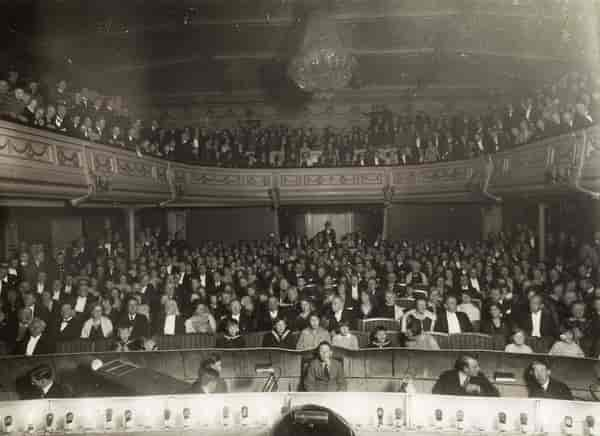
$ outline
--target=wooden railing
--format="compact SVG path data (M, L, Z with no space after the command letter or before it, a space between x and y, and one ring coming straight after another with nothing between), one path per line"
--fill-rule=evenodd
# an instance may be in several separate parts
M114 204L148 206L164 205L177 206L215 206L311 203L374 203L412 201L491 201L520 192L537 193L559 193L577 190L574 178L578 176L582 187L594 191L600 188L600 153L596 152L596 144L600 144L599 128L594 127L477 159L400 167L316 168L282 169L245 169L211 168L183 164L150 157L141 158L131 151L80 140L7 122L0 122L0 192L3 197L36 199L59 204L72 200L72 204ZM584 164L579 173L577 166L580 161Z

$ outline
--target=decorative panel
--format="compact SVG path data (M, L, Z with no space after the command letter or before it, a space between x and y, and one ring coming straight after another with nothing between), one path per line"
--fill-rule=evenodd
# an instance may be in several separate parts
M0 138L0 155L2 155L39 162L53 163L51 146L40 142L33 141L23 138L1 135Z

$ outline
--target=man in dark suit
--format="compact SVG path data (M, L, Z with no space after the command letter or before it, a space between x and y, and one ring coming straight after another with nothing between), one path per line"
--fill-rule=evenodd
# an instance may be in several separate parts
M28 328L28 333L23 340L17 343L15 349L15 354L20 355L30 356L46 354L50 354L54 352L54 345L47 334L45 333L46 327L46 323L42 320L38 318L34 318L31 322Z
M154 322L154 326L153 330L156 335L178 335L185 334L185 320L181 315L177 314L178 308L177 304L175 300L167 300L165 303L165 312L153 317Z
M32 393L31 399L40 398L64 398L67 396L65 390L62 385L61 385L55 381L54 373L49 365L43 364L36 368L30 373L31 383L35 389Z
M454 334L474 331L472 325L467 315L464 313L457 311L457 298L452 294L447 294L444 305L445 309L439 313L434 326L434 331L442 333L447 333Z
M347 322L351 326L350 329L354 328L355 320L352 311L348 310L344 308L344 302L340 296L335 296L332 301L330 311L326 315L327 323L328 323L327 327L329 331L339 332L339 327L342 322Z
M70 303L64 303L61 307L61 314L60 318L54 327L54 329L51 333L53 338L57 341L61 342L74 340L80 338L82 328L83 320L76 316L76 314Z
M529 310L517 317L516 324L526 332L530 336L540 338L557 338L559 335L559 329L550 313L544 309L542 296L538 295L535 295L530 298L529 305Z
M267 307L261 311L258 321L258 330L267 332L271 331L274 327L276 321L281 318L285 318L285 313L280 307L278 298L274 296L270 296L267 302Z
M476 396L498 397L499 393L495 386L490 382L480 370L479 364L477 360L474 356L468 354L464 354L457 359L454 369L446 371L440 375L433 388L432 393L443 395Z
M120 325L128 326L132 328L130 335L130 338L134 340L148 337L150 333L150 328L148 319L145 315L137 313L138 303L137 299L134 297L130 297L127 301L127 312L121 320Z
M209 394L216 393L218 385L219 378L219 374L215 369L208 368L202 372L198 380L194 383L190 389L189 393L200 394Z
M330 343L325 341L320 343L317 350L319 355L310 362L305 374L304 386L307 392L326 392L345 391L347 387L342 364L337 360L332 358L332 352Z
M229 313L221 318L221 325L220 327L221 331L226 331L227 322L232 319L238 323L239 328L239 332L242 334L252 331L253 320L242 310L242 306L238 300L231 300L229 307Z
M574 400L570 389L563 383L551 377L551 371L549 366L545 361L537 360L530 365L526 375L526 379L530 398L541 398L567 400Z

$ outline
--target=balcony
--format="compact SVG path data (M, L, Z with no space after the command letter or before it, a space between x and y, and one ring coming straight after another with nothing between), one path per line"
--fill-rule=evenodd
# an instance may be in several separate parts
M600 188L600 127L594 127L478 159L412 166L392 167L269 169L233 169L200 167L148 157L141 158L131 151L88 142L7 122L0 122L0 189L2 204L27 204L61 206L71 200L74 205L97 206L150 206L191 207L307 204L425 202L474 202L497 201L515 195L551 196L571 192L584 192L594 197Z

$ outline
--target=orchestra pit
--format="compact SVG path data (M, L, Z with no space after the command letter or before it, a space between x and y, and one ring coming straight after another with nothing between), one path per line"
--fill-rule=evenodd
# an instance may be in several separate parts
M0 0L0 433L7 435L99 434L327 436L473 434L600 436L600 207L600 0Z

